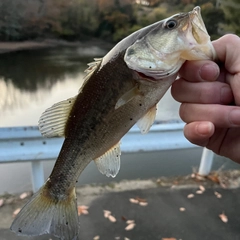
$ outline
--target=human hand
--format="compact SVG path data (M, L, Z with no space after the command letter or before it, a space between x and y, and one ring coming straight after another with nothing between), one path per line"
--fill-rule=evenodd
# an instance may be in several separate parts
M184 128L185 137L191 142L198 145L206 147L218 154L229 158L240 163L240 38L232 34L228 34L213 42L214 47L216 51L218 59L218 65L211 61L187 61L182 67L180 71L180 78L173 83L171 91L174 99L182 103L179 112L181 119L187 123Z

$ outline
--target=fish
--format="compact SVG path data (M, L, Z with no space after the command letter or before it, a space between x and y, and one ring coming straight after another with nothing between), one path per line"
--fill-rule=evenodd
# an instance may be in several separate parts
M216 55L201 15L200 7L195 7L192 11L185 13L179 13L138 30L122 40L102 58L97 59L88 65L83 85L76 96L55 104L42 114L39 121L39 129L44 137L65 137L63 144L51 174L43 185L26 204L15 218L10 229L19 235L36 236L44 234L50 234L64 240L78 239L80 231L78 219L75 185L81 173L90 162L94 161L100 172L109 177L115 177L120 170L120 157L121 153L120 146L121 139L133 125L137 124L143 134L147 133L154 122L157 109L157 104L175 80L183 63L188 60L214 59Z

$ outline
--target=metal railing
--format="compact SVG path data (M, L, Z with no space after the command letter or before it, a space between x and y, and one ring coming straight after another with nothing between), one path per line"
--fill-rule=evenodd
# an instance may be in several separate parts
M43 138L40 133L37 126L32 127L14 127L0 128L0 163L25 162L31 162L32 170L32 184L34 192L41 187L44 182L44 174L42 162L48 160L54 160L57 158L59 151L64 139L62 138ZM140 138L141 133L135 126L123 137L121 147L122 152L130 153L139 152L146 152L166 150L177 149L187 149L197 147L186 140L183 134L184 123L180 122L175 123L168 123L154 124L151 128L150 132ZM199 174L206 175L210 172L213 158L213 154L210 150L204 149L202 156L199 170Z

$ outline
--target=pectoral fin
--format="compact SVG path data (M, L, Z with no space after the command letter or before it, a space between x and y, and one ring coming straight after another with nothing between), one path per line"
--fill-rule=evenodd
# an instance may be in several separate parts
M120 146L120 142L119 142L106 152L105 154L94 160L100 172L108 177L111 176L111 177L115 177L119 171L120 167L120 157L121 153Z
M149 110L143 117L138 120L137 125L141 131L142 134L147 134L150 129L150 128L154 122L156 116L157 110L157 105L156 105L149 109Z
M55 104L51 107L46 110L41 116L39 122L39 129L41 133L44 137L59 137L64 136L65 125L73 105L76 99L76 97L75 97L60 102Z
M136 86L134 87L119 98L115 106L115 109L117 109L122 106L129 102L130 101L136 96L140 94L139 93L138 86Z

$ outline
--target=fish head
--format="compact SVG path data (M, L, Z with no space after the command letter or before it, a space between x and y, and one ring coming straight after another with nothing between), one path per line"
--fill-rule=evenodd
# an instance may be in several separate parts
M193 10L187 13L180 13L149 26L144 29L146 34L138 39L130 46L126 50L124 57L125 62L130 69L134 70L143 77L153 80L159 80L176 74L182 65L187 60L193 60L214 59L216 54L201 16L200 7L195 7ZM149 31L145 31L148 27Z

